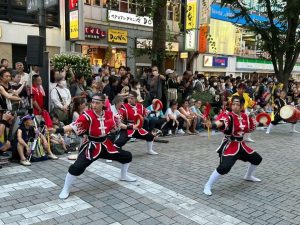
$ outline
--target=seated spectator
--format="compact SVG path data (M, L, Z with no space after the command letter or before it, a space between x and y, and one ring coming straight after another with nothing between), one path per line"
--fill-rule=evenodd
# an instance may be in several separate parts
M182 105L179 109L179 112L185 116L189 122L190 123L186 123L186 133L189 134L195 134L197 133L195 129L196 128L197 118L194 114L190 109L188 100L185 100Z
M178 106L178 104L176 100L171 100L170 102L170 106L167 110L165 114L167 122L167 124L166 126L170 128L168 132L169 135L171 135L174 130L178 130L178 134L185 134L184 130L183 132L183 128L184 120L189 127L190 125L190 123L188 119L181 113L177 110ZM176 131L175 133L177 133Z
M197 130L199 132L203 130L203 125L202 127L203 119L203 115L201 111L202 101L200 100L196 100L198 101L195 101L193 105L190 108L192 112L193 112L197 119L196 131ZM193 100L192 98L191 100Z
M20 159L20 164L26 166L30 166L31 164L27 157L30 157L31 154L33 154L33 151L37 151L38 146L44 148L48 154L48 158L52 159L54 160L59 158L53 154L49 148L48 143L44 135L37 131L37 130L34 126L33 118L29 115L25 116L21 119L20 125L17 131L13 146L13 151L12 158L15 159ZM33 148L35 149L31 149L31 147Z
M161 130L165 129L164 130L163 133L167 133L168 129L166 130L165 126L164 126L167 121L167 120L162 111L163 110L158 110L158 112L155 108L155 100L157 99L153 99L152 104L146 108L149 112L147 119L148 117L148 131L150 132L154 130L154 128Z
M0 156L9 156L7 153L8 149L9 151L11 147L11 143L8 137L9 133L10 127L14 119L14 114L13 116L11 112L8 111L4 113L3 112L2 118L0 121Z

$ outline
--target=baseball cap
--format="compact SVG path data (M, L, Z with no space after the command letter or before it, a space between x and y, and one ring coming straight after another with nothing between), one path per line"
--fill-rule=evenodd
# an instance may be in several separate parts
M168 68L165 72L166 75L174 73L174 70L169 69Z

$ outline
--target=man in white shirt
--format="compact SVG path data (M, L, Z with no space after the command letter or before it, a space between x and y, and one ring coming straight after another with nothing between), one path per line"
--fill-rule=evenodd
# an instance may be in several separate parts
M25 83L30 84L28 83L29 79L29 74L25 73L24 70L24 66L22 62L17 62L15 65L17 73L17 74L21 75L21 78L20 83L27 82Z

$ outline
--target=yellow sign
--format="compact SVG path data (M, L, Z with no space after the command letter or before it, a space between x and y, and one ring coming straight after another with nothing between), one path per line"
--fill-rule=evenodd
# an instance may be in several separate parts
M108 29L108 42L121 43L126 43L124 44L128 43L128 32L124 30Z
M197 1L193 0L188 0L187 2L186 19L186 30L196 29L197 10Z
M180 58L183 59L189 58L188 57L188 52L181 52L180 54Z
M79 37L79 23L78 14L78 10L74 11L71 11L69 15L70 15L70 39L78 39Z

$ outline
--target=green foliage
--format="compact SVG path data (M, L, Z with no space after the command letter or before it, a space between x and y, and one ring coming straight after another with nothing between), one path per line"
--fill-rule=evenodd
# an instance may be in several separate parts
M210 93L206 91L202 92L198 92L194 91L192 95L192 99L193 98L196 100L201 100L203 104L203 105L207 103L207 102L211 103L213 101L213 97Z
M65 68L66 66L72 69L75 75L78 74L82 74L85 76L83 77L88 77L92 75L91 67L89 58L80 56L81 55L67 54L57 54L53 56L52 61L55 69L61 70Z

